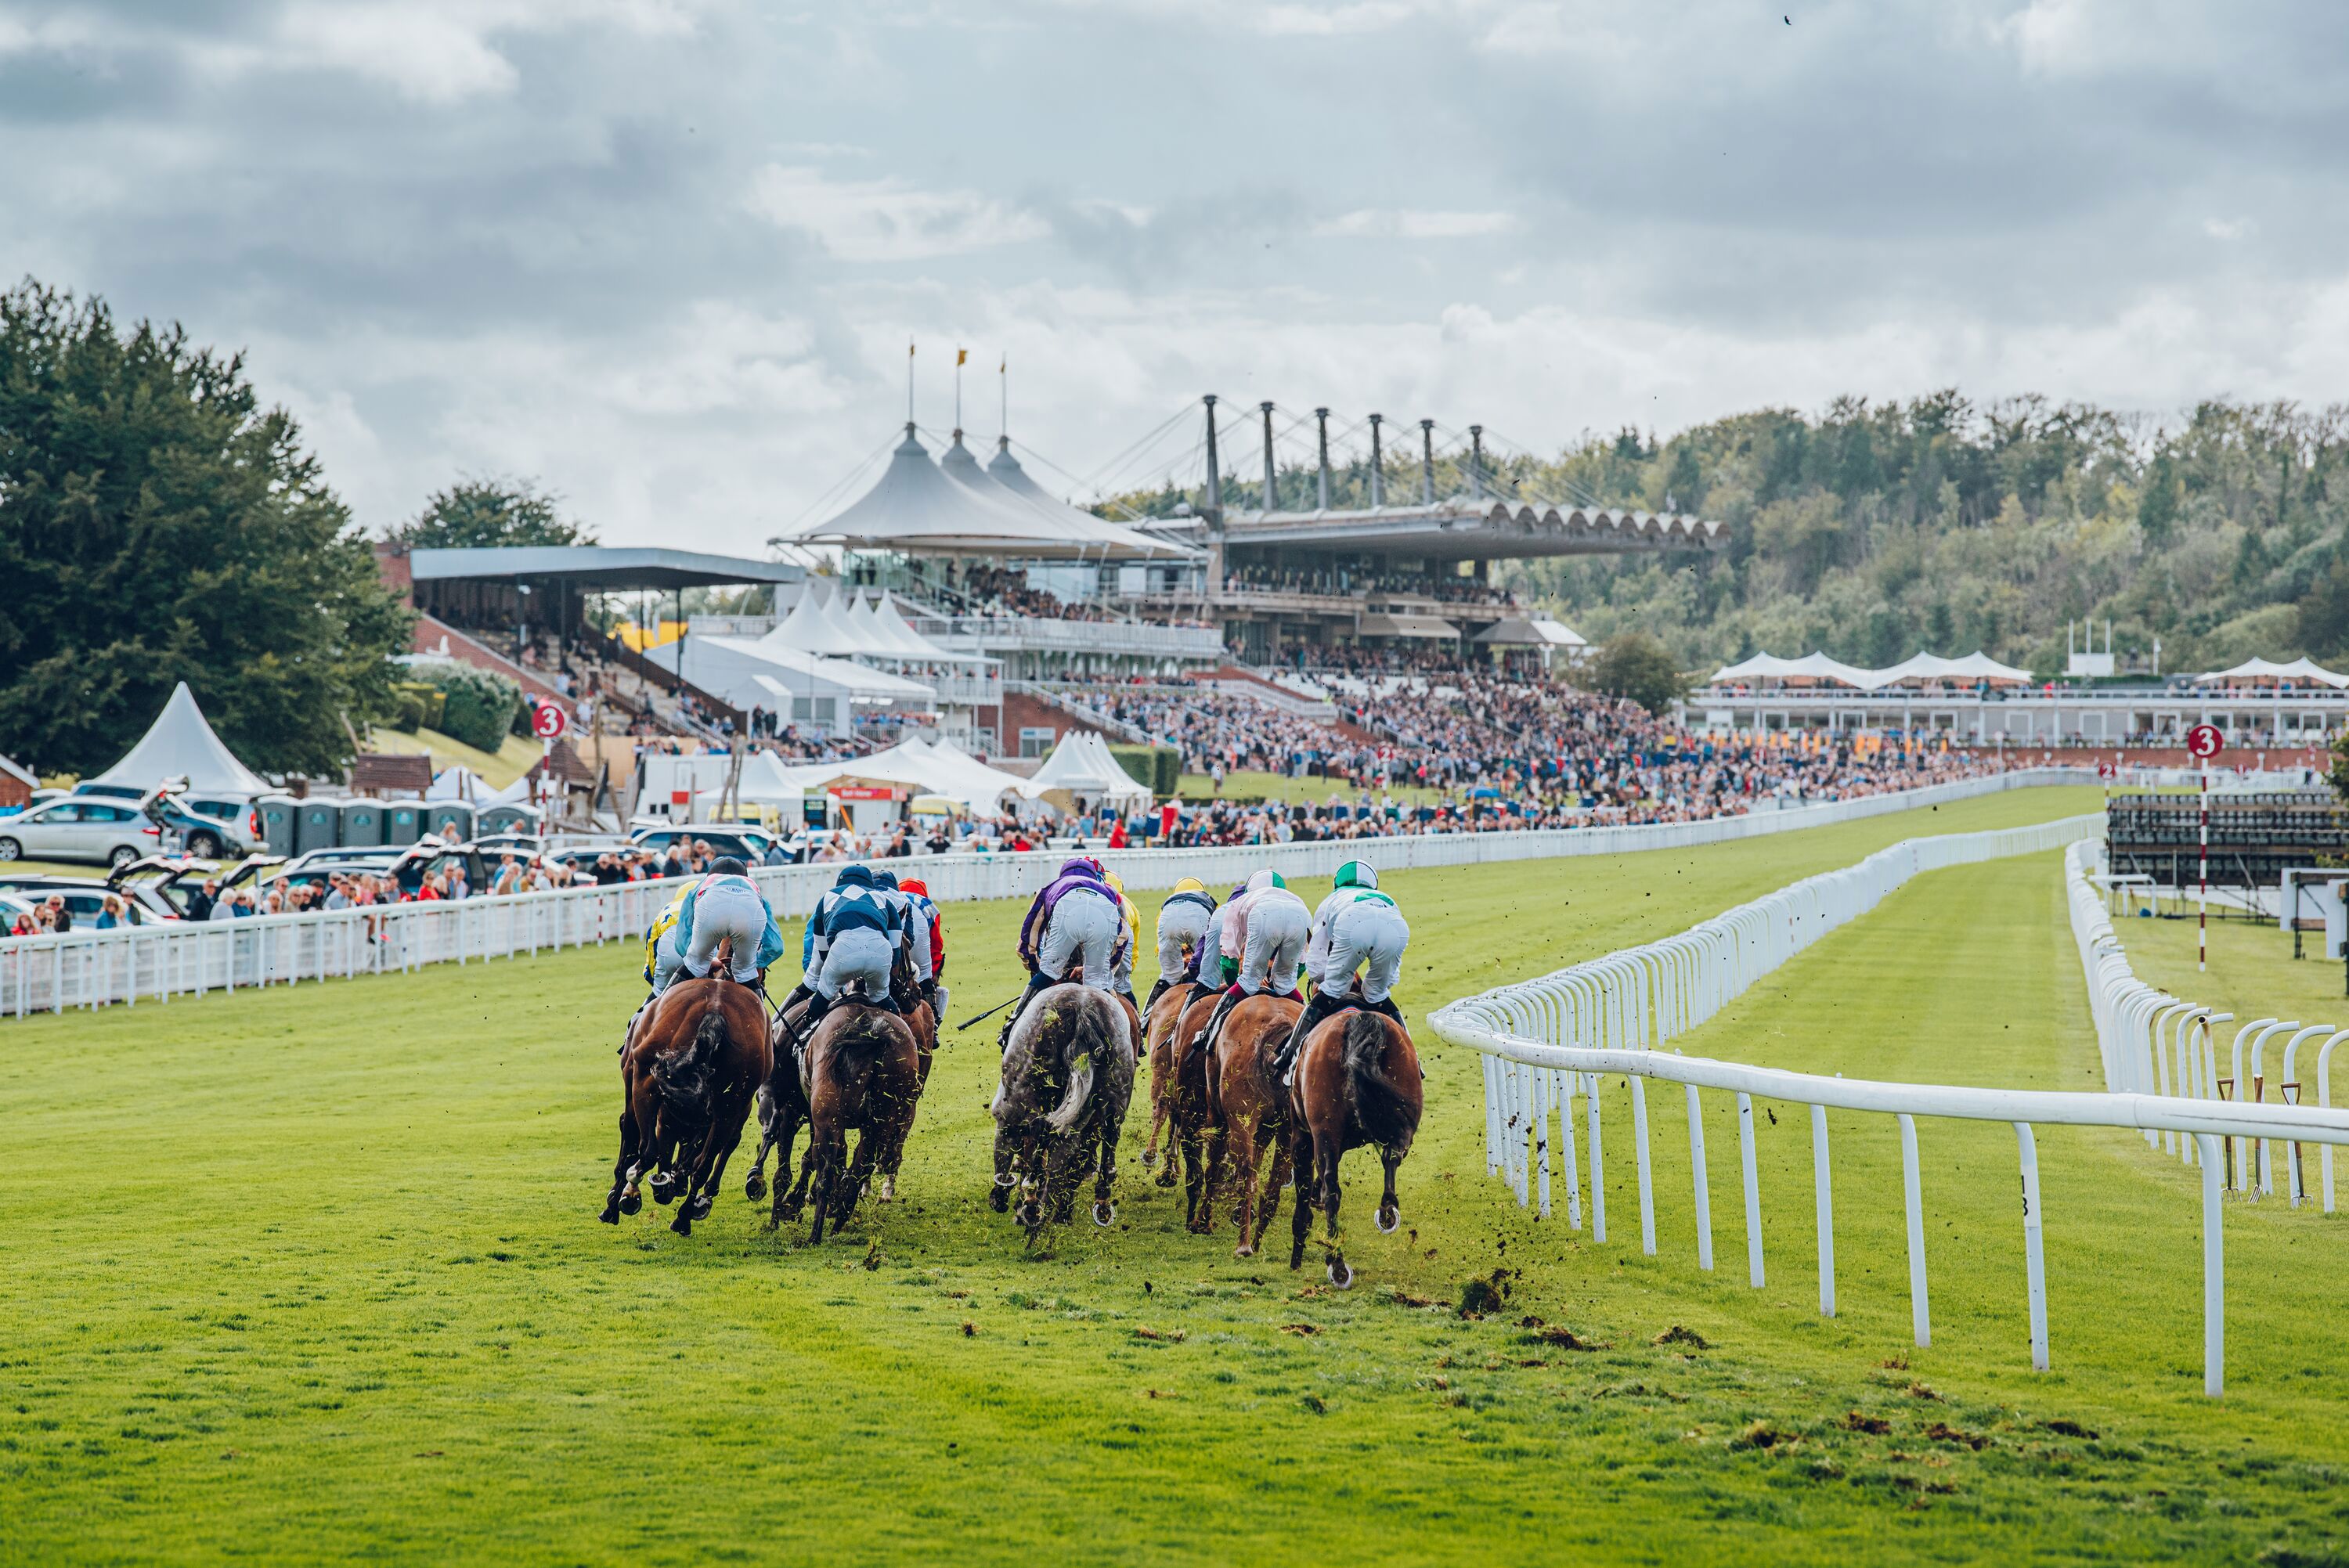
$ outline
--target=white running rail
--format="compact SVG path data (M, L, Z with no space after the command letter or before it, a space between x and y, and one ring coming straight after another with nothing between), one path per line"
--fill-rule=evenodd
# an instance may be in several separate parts
M0 1017L345 976L515 956L547 949L638 938L676 888L657 882L189 924L175 923L0 940ZM2096 781L2089 769L2031 769L1920 789L1768 812L1672 824L1430 835L1228 848L1123 851L1101 854L1132 888L1167 887L1185 876L1230 883L1268 864L1292 877L1329 876L1349 858L1368 858L1391 870L1688 847L1835 823L2031 786ZM1063 856L1040 853L921 856L896 868L922 876L940 902L1030 896L1052 877ZM781 916L804 914L836 876L837 866L761 868L753 872Z
M1545 1217L1551 1212L1552 1119L1570 1226L1583 1222L1572 1101L1585 1100L1593 1240L1607 1242L1600 1077L1628 1077L1643 1252L1657 1253L1646 1081L1682 1085L1688 1118L1698 1267L1713 1267L1713 1243L1701 1090L1733 1093L1737 1106L1749 1283L1758 1290L1765 1280L1753 1102L1759 1098L1808 1106L1813 1157L1820 1312L1837 1310L1828 1109L1892 1115L1901 1137L1913 1334L1920 1346L1931 1343L1917 1117L2009 1122L2018 1138L2033 1367L2051 1365L2034 1125L2111 1126L2193 1138L2204 1165L2205 1387L2213 1398L2223 1391L2223 1261L2219 1178L2221 1141L2231 1138L2349 1143L2349 1112L2133 1092L2064 1093L1872 1081L1818 1076L1667 1053L1661 1049L1821 936L1859 916L1919 872L2075 844L2102 828L2099 815L2033 827L1905 841L1849 867L1806 879L1671 937L1447 1004L1429 1020L1439 1037L1484 1054L1487 1168L1510 1182L1521 1206L1537 1200Z

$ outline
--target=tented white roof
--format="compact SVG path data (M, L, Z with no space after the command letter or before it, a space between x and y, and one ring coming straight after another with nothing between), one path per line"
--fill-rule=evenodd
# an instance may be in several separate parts
M884 604L866 605L861 595L844 600L826 579L812 579L789 615L757 641L761 648L797 651L843 658L880 658L894 661L921 660L954 664L986 663L985 656L948 652L926 641L906 624L885 593Z
M527 774L501 790L491 786L476 773L460 764L451 764L436 774L425 796L426 800L465 800L481 808L526 800L529 793L529 779Z
M1010 495L1066 521L1071 526L1105 542L1122 542L1137 536L1147 540L1160 554L1188 556L1196 553L1190 549L1142 535L1053 497L1031 477L1010 451L1009 435L999 436L996 454L988 461L984 472L993 483Z
M2337 688L2349 687L2349 677L2325 669L2303 656L2287 664L2255 657L2228 670L2205 674L2194 677L2198 685L2264 680L2308 680Z
M833 783L845 779L865 779L905 785L957 800L974 811L995 811L1006 797L1028 782L1016 775L992 769L947 742L934 744L916 738L864 758L795 766L783 765L771 753L762 752L745 763L740 787L742 799L765 802L795 799L805 793L821 793Z
M1136 781L1119 765L1098 732L1073 729L1067 731L1035 775L1022 782L1019 792L1030 799L1054 799L1056 803L1068 804L1080 798L1120 804L1147 803L1154 798L1149 788Z
M1046 559L1114 559L1176 553L1172 547L1137 532L1099 521L1083 526L1054 514L989 480L957 439L949 452L960 451L961 482L932 459L909 421L903 439L872 488L831 518L802 529L795 536L803 542L838 543L848 547Z
M257 794L268 789L267 783L235 758L209 726L185 681L178 684L159 717L145 736L119 762L91 781L153 789L168 778L185 777L191 790Z
M1920 652L1898 665L1877 670L1857 669L1818 652L1795 660L1761 653L1714 672L1711 683L1793 679L1825 680L1869 692L1907 680L1932 679L2029 683L2030 673L2002 664L1979 651L1963 658L1951 659Z

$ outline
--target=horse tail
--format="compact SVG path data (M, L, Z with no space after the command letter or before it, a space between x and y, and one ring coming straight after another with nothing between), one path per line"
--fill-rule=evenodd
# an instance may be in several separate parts
M1047 1125L1054 1133L1065 1134L1072 1129L1083 1113L1094 1088L1098 1064L1105 1060L1111 1043L1101 1017L1101 1003L1090 996L1079 1010L1072 1045L1075 1051L1067 1085L1060 1104L1047 1118Z
M1418 1114L1398 1085L1385 1073L1383 1059L1392 1020L1363 1008L1348 1015L1343 1040L1341 1062L1355 1109L1355 1117L1374 1142L1390 1143L1416 1129Z
M694 1036L684 1050L657 1058L652 1067L653 1080L666 1106L697 1120L706 1115L706 1104L717 1066L731 1046L722 1009L713 1002L704 1013Z

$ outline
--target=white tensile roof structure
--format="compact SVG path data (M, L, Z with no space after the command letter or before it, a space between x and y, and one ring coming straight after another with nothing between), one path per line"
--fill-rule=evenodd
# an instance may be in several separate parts
M999 810L1007 796L1016 797L1029 780L987 766L949 742L913 739L863 758L792 766L783 764L772 753L761 751L746 759L738 786L739 798L747 802L781 803L823 791L834 783L862 781L906 786L957 800L973 811L990 812Z
M2030 673L1998 662L1981 651L1961 658L1951 659L1920 652L1898 665L1877 670L1857 669L1818 652L1795 660L1761 653L1714 672L1709 684L1790 680L1834 683L1869 692L1909 681L1988 682L1992 684L2029 684Z
M187 683L180 681L162 711L146 735L120 760L92 781L153 789L168 779L185 778L191 789L213 792L259 794L269 788L266 782L239 761L218 738L202 715Z
M2338 688L2349 687L2349 676L2324 669L2304 656L2286 664L2255 657L2227 670L2196 676L2195 684L2255 684L2264 682L2281 684L2295 681L2306 681Z
M1473 642L1490 645L1532 645L1551 648L1580 648L1588 645L1586 640L1568 627L1547 614L1537 614L1532 616L1506 618L1476 634Z
M932 459L911 422L874 485L831 518L805 526L793 536L800 542L837 544L852 549L889 550L1028 559L1131 559L1189 554L1188 550L1010 488L983 470L957 435L943 463Z
M1081 799L1122 806L1151 803L1153 792L1122 769L1097 731L1073 729L1067 731L1035 775L1020 784L1020 793L1030 799L1043 799L1068 810Z

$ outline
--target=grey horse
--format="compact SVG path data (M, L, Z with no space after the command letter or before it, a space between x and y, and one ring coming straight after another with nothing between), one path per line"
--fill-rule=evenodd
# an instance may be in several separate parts
M1005 1049L999 1087L992 1109L997 1122L991 1206L999 1213L1009 1209L1016 1188L1020 1201L1017 1217L1032 1241L1046 1222L1065 1223L1072 1217L1075 1188L1088 1164L1096 1171L1092 1220L1102 1227L1114 1223L1117 1209L1111 1198L1119 1140L1133 1087L1137 1052L1133 1011L1121 998L1082 985L1064 983L1043 991L1016 1023Z

